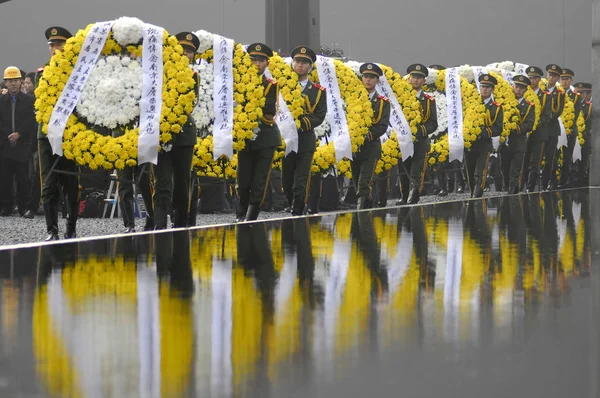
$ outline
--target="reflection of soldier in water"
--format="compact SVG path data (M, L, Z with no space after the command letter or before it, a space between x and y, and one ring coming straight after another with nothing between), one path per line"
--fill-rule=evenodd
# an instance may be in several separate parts
M176 290L178 295L185 297L191 297L194 291L191 264L190 241L189 230L184 230L165 233L155 233L156 263L159 280L168 279L170 288Z
M366 266L370 270L373 277L374 284L372 292L374 302L379 301L384 293L389 290L387 270L385 266L381 261L381 253L376 234L373 225L373 214L370 212L359 212L353 214L351 233L352 238L357 244L364 258Z

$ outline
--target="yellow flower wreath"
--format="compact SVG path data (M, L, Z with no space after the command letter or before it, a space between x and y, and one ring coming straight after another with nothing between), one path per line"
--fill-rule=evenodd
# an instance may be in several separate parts
M500 142L505 142L511 131L516 129L520 120L519 117L518 101L514 93L511 85L503 77L503 76L493 72L489 73L496 78L498 83L494 90L494 100L502 106L503 114L503 130L500 137Z
M139 128L125 129L125 134L115 138L101 134L95 131L93 126L86 124L77 117L76 110L68 119L63 136L63 150L65 158L74 160L81 165L86 165L92 169L100 167L111 170L115 168L119 169L137 164L137 140ZM163 100L160 129L161 133L160 142L164 145L172 141L172 134L178 134L193 109L193 104L196 98L193 88L195 83L192 72L188 67L188 62L177 39L165 31L163 42L164 79L162 96ZM42 124L42 132L48 134L48 124L54 108L72 72L83 43L93 24L91 24L66 41L63 51L57 51L45 68L35 92L36 121ZM111 32L102 51L103 56L125 52L141 56L143 45L129 46L124 50L115 40Z

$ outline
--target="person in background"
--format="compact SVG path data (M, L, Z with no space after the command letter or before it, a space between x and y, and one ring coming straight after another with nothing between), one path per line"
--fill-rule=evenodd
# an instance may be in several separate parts
M29 168L29 159L31 151L31 143L35 134L36 127L33 97L21 92L22 75L19 69L11 66L4 70L4 79L9 93L0 98L0 141L2 161L1 166L1 184L3 188L0 194L0 216L11 216L13 207L13 179L16 179L18 212L22 216L26 213L30 193Z

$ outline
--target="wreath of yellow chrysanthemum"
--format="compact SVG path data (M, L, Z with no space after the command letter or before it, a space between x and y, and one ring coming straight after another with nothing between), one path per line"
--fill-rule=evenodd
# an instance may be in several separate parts
M514 93L511 85L500 75L491 71L489 74L496 78L498 83L494 89L494 101L502 106L503 114L503 130L500 136L500 142L505 142L511 131L515 130L519 123L520 119L518 105L518 101Z
M485 123L486 109L478 92L474 86L470 84L465 78L461 77L461 90L463 114L463 128L464 146L468 149L477 138L481 132L482 127ZM446 91L446 73L440 71L437 75L435 85L437 90L443 93Z
M528 87L528 88L524 95L525 100L534 105L535 113L535 118L534 125L532 131L527 134L531 134L531 132L536 130L539 124L542 109L541 108L541 103L540 103L538 95L530 88L532 87Z
M311 168L311 173L313 174L322 173L328 171L335 162L336 158L333 143L324 144L317 140L317 145L316 150L313 157L313 162Z
M448 136L449 135L445 134L437 140L431 144L431 149L429 153L429 157L428 161L429 165L433 166L437 164L443 164L448 161L449 155L449 143Z
M194 148L194 155L192 163L193 168L198 176L216 177L230 179L235 179L237 174L237 154L235 154L231 160L224 156L214 161L213 154L213 136L210 135L204 138L198 138L198 143Z
M399 161L401 155L400 148L396 133L394 130L391 134L390 138L383 143L382 146L381 158L378 160L375 171L376 174L380 174L385 171L388 171L397 165Z
M368 93L352 69L339 60L334 60L337 78L341 96L346 106L346 116L349 129L352 147L352 152L356 153L363 144L365 136L368 132L369 127L372 125L373 112ZM310 75L310 79L314 82L319 83L318 73L315 67Z
M234 151L240 151L244 149L247 140L253 138L253 130L258 127L258 122L262 116L262 109L265 104L264 89L262 83L262 77L258 74L258 70L252 62L250 57L245 51L241 44L235 42L234 46L233 63L233 72L234 90L233 99L236 105L234 109L233 147ZM199 58L205 59L209 62L213 62L213 49L211 48L199 55Z
M287 64L282 57L275 52L269 61L269 69L274 78L277 82L280 94L282 95L290 111L294 118L297 128L300 128L301 123L297 118L304 113L303 104L304 104L304 100L302 96L302 89L298 82L298 76L293 70L290 65Z
M63 151L66 158L94 169L101 167L111 170L115 168L119 169L137 164L137 140L140 128L126 128L132 126L121 126L126 134L115 138L101 134L95 130L102 130L79 119L76 107L74 112L69 118L63 134ZM193 72L188 68L188 62L177 39L165 31L163 41L163 104L161 113L160 142L164 145L171 142L173 134L178 134L188 119L188 115L192 112L195 99ZM89 24L85 30L81 30L73 37L68 39L62 51L57 51L45 68L35 92L36 121L42 124L42 132L48 134L48 125L54 108L72 72L86 37L93 25ZM119 54L136 54L139 58L142 53L142 45L131 45L124 48L115 41L111 31L101 54L105 56Z
M581 111L577 119L578 137L581 146L585 141L585 140L583 136L583 132L585 131L586 127L585 119L582 112Z

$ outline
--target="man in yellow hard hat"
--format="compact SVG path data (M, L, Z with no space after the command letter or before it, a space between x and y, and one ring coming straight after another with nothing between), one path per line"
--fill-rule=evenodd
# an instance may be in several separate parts
M28 172L29 166L28 162L31 152L31 143L35 135L34 98L21 92L22 75L20 70L13 65L4 70L4 79L8 92L0 98L0 118L1 180L0 184L3 188L0 192L0 216L10 216L13 208L13 178L17 184L17 202L19 214L23 216L27 209L30 192Z

